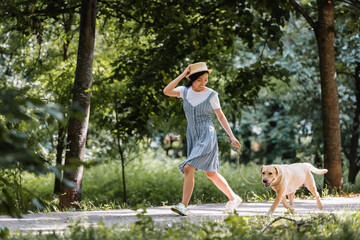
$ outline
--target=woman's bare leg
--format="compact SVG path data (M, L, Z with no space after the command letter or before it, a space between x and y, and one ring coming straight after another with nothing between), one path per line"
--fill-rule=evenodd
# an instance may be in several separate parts
M183 192L182 203L186 206L188 206L193 190L194 186L194 173L196 169L196 168L187 164L184 167L184 177Z
M230 199L228 200L234 200L236 195L230 187L229 185L223 176L216 172L209 172L205 171L205 173L210 180L212 180L215 185Z

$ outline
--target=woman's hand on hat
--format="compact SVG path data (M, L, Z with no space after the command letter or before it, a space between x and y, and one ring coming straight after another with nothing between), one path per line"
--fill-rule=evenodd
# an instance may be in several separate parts
M190 68L191 64L189 65L188 65L182 74L185 75L183 76L187 78L188 77L190 72Z

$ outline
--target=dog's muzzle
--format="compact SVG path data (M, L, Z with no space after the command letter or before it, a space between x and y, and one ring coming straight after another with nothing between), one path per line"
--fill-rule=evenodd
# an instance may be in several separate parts
M269 187L272 182L273 181L269 182L268 181L267 179L263 179L262 183L263 182L265 186L265 187Z

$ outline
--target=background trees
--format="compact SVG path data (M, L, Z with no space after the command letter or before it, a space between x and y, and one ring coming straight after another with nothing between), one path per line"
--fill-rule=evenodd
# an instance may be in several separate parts
M184 145L186 123L179 99L166 98L162 93L163 87L181 72L187 64L197 61L205 61L215 70L211 75L209 85L219 92L222 106L237 136L241 138L244 148L243 161L261 164L309 161L321 166L329 154L325 145L337 143L336 164L341 164L339 139L324 141L322 136L330 133L324 124L321 111L330 112L321 104L321 88L318 80L328 77L320 75L337 70L343 157L350 162L349 182L355 182L359 164L358 107L356 80L359 74L355 72L359 45L358 10L342 3L330 5L337 8L334 28L338 33L328 47L335 46L336 61L330 71L318 67L317 39L320 33L314 33L289 2L276 4L266 1L176 1L163 1L99 1L98 6L93 69L83 80L90 84L92 74L94 83L82 87L76 94L92 96L88 131L83 131L82 144L87 149L83 156L72 155L87 165L93 162L99 164L110 159L119 159L122 167L119 189L122 202L127 202L131 196L126 195L127 189L126 166L148 149L158 149L165 145L167 135L177 136L178 156L186 152ZM59 193L63 169L64 157L64 146L75 143L68 131L69 118L82 117L70 104L77 67L85 64L76 54L78 39L82 44L79 33L85 29L79 22L82 3L76 0L60 3L37 0L39 1L6 1L0 11L1 40L0 53L1 120L3 124L3 139L9 139L13 131L28 135L18 142L12 140L11 145L28 150L23 152L35 156L30 162L53 171L57 176L55 193ZM222 161L234 161L230 146L226 141L226 133L218 130ZM322 16L313 8L315 1L301 1L302 7L313 20ZM335 176L330 185L340 187L342 176L347 170L341 171L341 166L334 165ZM28 169L17 164L23 160L13 157L11 165L4 165L3 169ZM30 118L19 118L14 125L12 118L18 113L30 114ZM314 21L310 27L320 28ZM5 189L9 181L3 178ZM334 92L329 94L330 98L336 97Z
M359 50L356 46L360 43L358 35L359 13L360 6L359 2L354 1L350 1L351 5L342 5L337 8L336 18L338 23L337 28L336 50L337 56L337 72L341 85L339 86L340 104L340 108L341 112L340 116L342 135L342 144L344 153L349 162L349 170L348 181L354 183L359 170L359 115L359 66L358 62Z

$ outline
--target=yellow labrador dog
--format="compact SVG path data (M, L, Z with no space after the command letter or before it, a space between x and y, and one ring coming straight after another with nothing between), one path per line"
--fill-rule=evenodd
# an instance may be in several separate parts
M314 179L311 172L318 174L323 174L327 173L328 169L318 169L309 163L294 163L296 164L282 165L266 165L261 168L262 181L266 188L270 186L275 191L277 195L273 204L268 212L268 215L272 215L275 210L278 206L281 200L284 207L288 209L289 211L293 211L294 196L296 191L301 187L304 186L315 196L317 203L318 208L321 210L323 209L319 194L316 187ZM290 204L288 204L286 198L287 194Z

